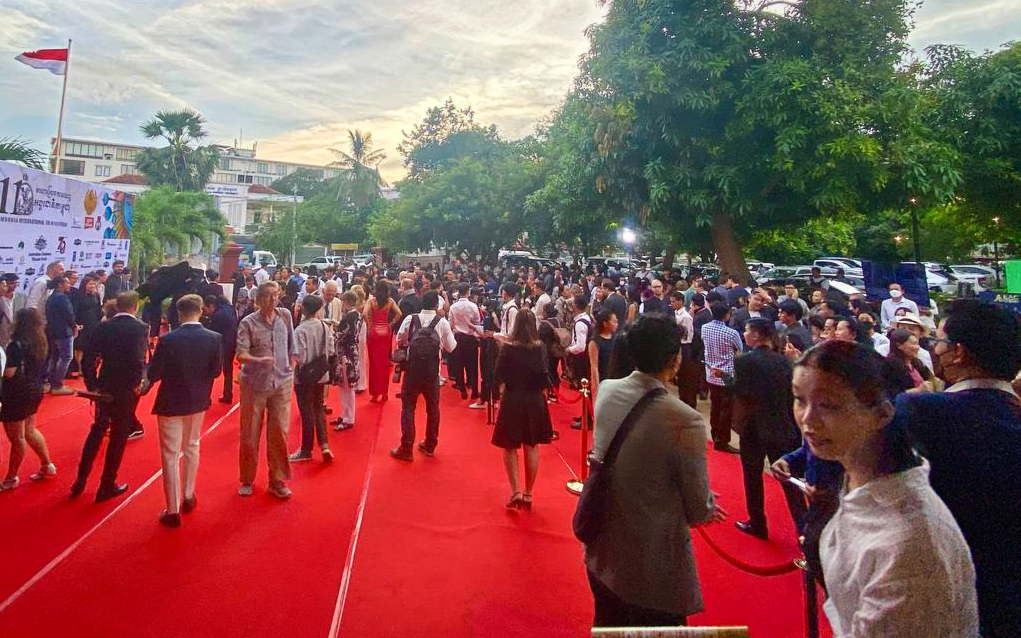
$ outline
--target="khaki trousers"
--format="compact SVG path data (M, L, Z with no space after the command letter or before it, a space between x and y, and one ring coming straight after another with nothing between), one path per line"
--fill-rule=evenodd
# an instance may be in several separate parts
M242 382L241 387L240 416L240 483L254 483L257 471L260 440L265 419L269 480L271 485L279 484L291 477L287 448L287 441L290 419L292 383L288 382L274 390L261 391L252 389L249 384Z
M189 415L179 416L158 416L157 420L161 451L163 475L163 483L168 513L179 513L181 500L181 476L179 470L179 458L183 449L184 468L183 485L184 498L188 498L194 495L199 461L199 440L205 411Z

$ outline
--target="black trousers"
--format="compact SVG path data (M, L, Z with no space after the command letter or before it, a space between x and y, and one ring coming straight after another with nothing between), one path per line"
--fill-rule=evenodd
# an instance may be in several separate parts
M691 344L682 344L682 360L678 372L676 380L680 400L696 410L701 379L704 379L704 364L693 358Z
M763 479L764 463L767 458L771 464L788 452L797 447L797 442L792 447L774 443L761 443L754 432L749 431L741 438L740 449L746 504L750 522L755 526L765 529L767 524L764 506L764 488ZM789 510L799 534L803 534L807 509L806 498L798 488L784 481L782 485Z
M223 377L223 392L222 397L228 400L232 400L233 394L234 359L236 354L235 349L224 352L222 369Z
M480 364L482 381L481 386L481 400L488 402L498 399L498 393L494 383L496 361L498 354L498 346L494 339L489 338L484 340L481 346Z
M103 471L100 483L100 489L113 487L116 483L116 478L123 456L128 436L135 428L135 410L139 399L131 390L114 393L112 402L97 402L96 420L92 425L85 441L78 470L78 478L84 482L88 479L103 439L109 430L109 441L107 447Z
M733 398L731 390L725 386L709 384L711 405L710 418L711 434L714 445L720 445L729 444L731 437L731 432L733 408Z
M328 447L325 413L324 398L325 385L318 383L295 384L294 388L298 407L301 419L301 451L306 454L310 454L315 440L318 440L320 448Z
M479 393L478 379L479 375L479 339L474 335L455 333L455 338L457 345L455 349L451 354L449 368L451 372L451 376L455 384L466 391L470 391L472 397L477 397Z
M593 594L595 611L593 627L657 627L680 626L686 625L686 616L642 607L630 604L622 600L613 592L599 581L590 570L588 576L591 590Z
M401 416L401 447L407 450L412 450L416 439L415 420L415 412L419 395L424 396L426 409L426 430L424 444L427 450L431 452L436 448L438 441L440 415L439 406L439 387L438 378L429 381L409 380L407 372L401 392L402 407Z

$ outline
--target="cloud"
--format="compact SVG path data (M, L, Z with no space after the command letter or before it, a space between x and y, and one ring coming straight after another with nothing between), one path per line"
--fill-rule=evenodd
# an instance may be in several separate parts
M561 101L576 74L578 60L588 47L583 29L601 19L604 9L594 0L370 0L362 2L325 2L315 0L0 0L0 134L19 134L35 139L48 139L53 125L38 113L56 113L60 95L59 79L14 63L10 58L24 50L60 45L69 36L75 38L65 133L141 144L139 125L157 110L189 107L202 111L209 123L210 141L230 144L243 128L245 140L259 139L259 156L290 161L330 162L329 146L344 145L349 127L373 132L376 147L387 151L384 175L392 181L403 173L396 146L428 109L451 96L458 105L474 107L478 121L497 124L503 137L514 138L531 133L537 121ZM911 41L918 47L937 41L960 41L972 47L993 47L1021 29L1021 0L926 0Z

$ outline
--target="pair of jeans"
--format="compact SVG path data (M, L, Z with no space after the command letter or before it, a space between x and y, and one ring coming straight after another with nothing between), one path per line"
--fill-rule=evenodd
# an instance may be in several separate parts
M128 435L135 429L135 411L139 398L130 390L122 390L117 392L111 392L112 401L97 401L96 418L90 429L84 445L78 470L78 479L85 482L90 474L103 439L109 430L109 440L99 489L110 488L116 486L116 479L126 445Z
M600 581L594 573L588 571L589 584L593 594L595 611L594 616L593 627L673 627L686 625L686 616L658 610L646 608L628 603L624 601Z
M455 349L451 354L451 365L449 366L454 383L466 391L470 391L472 398L478 397L479 391L478 381L479 371L479 339L474 335L455 333L455 338L457 345Z
M328 448L328 442L325 418L324 395L325 384L315 383L308 384L296 384L294 387L301 420L301 452L307 455L311 454L314 441L317 438L320 448Z
M427 451L432 452L436 448L438 441L440 414L439 407L439 383L437 378L431 381L414 381L410 383L406 380L402 388L401 435L401 447L406 450L412 450L416 439L415 418L418 395L424 396L426 409L426 431L424 445Z
M733 407L733 395L731 390L726 386L709 383L709 390L711 405L710 420L711 434L714 445L728 445L731 439L731 434Z
M62 387L67 373L70 362L73 356L73 346L74 336L57 339L50 338L49 343L49 352L47 364L47 380L52 389L58 389Z

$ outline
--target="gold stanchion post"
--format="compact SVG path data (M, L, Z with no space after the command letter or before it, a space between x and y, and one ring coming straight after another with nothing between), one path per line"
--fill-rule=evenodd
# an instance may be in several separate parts
M588 475L588 464L587 460L588 452L588 433L591 428L590 417L590 384L588 379L581 379L581 390L582 398L580 402L581 406L581 455L580 453L581 465L580 476L567 481L566 486L568 491L576 495L580 495L584 486L584 481Z

